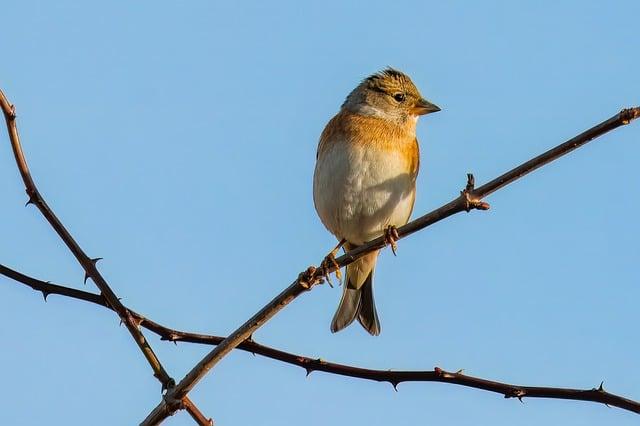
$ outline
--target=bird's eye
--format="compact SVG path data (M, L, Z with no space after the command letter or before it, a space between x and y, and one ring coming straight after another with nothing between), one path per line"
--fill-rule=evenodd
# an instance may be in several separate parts
M393 97L397 102L401 102L405 101L406 97L407 96L403 93L397 93L393 95Z

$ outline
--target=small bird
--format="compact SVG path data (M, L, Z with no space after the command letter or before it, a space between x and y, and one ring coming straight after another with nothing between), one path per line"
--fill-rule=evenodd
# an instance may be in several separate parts
M314 206L323 224L341 243L328 255L332 258L342 245L346 252L383 235L395 252L396 228L407 223L412 212L416 191L416 179L419 167L419 148L416 136L416 126L418 116L440 111L439 107L423 98L409 76L397 70L388 68L364 79L347 97L338 113L328 122L321 135L318 146L313 185ZM352 323L356 317L362 326L372 335L379 335L381 329L373 294L373 274L379 251L374 251L347 266L342 297L331 324L331 332L340 331Z

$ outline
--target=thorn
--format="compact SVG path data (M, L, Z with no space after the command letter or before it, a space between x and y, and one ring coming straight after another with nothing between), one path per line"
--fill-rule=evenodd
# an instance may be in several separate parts
M175 346L177 346L177 341L178 337L175 333L171 333L166 336L161 337L161 340L167 340L173 343L174 343Z
M466 190L469 191L473 190L475 186L475 178L473 174L471 173L467 173L467 181Z
M120 319L119 324L119 326L122 326L123 325L123 321L124 320Z
M605 391L603 387L603 382L602 380L597 390L600 392L604 392Z
M170 377L167 383L162 385L168 390L175 387L176 383L174 379Z
M457 370L455 374L458 374L462 375L464 371L464 369L460 369L458 370Z
M391 384L396 392L398 392L398 386L399 382L395 381L390 381Z
M306 377L309 377L310 375L314 370L313 368L309 367L305 367L306 373Z
M461 197L463 197L466 205L464 211L469 212L474 209L481 210L487 210L491 207L489 204L474 197L475 181L473 174L469 173L467 175L467 183L464 190L461 191Z
M604 403L605 406L609 408L612 408L608 403Z
M524 403L525 402L521 399L525 396L526 396L526 392L522 389L514 388L512 388L509 393L504 393L504 398L511 398L515 397L516 398L522 403Z
M27 189L26 192L28 196L29 197L27 202L25 203L25 207L29 205L30 204L34 204L35 206L38 197L38 193L36 191Z
M104 258L98 257L96 258L92 258L88 259L94 264L94 266L96 265L98 261L102 260ZM85 286L88 279L91 278L88 272L86 271L85 270L84 282Z
M45 302L47 302L47 298L50 293L46 291L43 290L42 293L43 297Z

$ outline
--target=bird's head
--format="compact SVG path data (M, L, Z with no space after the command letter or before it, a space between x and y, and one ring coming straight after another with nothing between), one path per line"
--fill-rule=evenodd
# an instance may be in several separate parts
M396 121L404 121L408 119L435 112L440 111L439 107L423 98L414 84L406 74L391 68L388 68L364 79L347 97L341 108L358 114L375 116Z

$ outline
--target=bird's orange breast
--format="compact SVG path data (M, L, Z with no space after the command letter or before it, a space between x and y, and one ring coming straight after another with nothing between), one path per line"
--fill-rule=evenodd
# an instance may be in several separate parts
M409 120L405 123L401 124L373 116L367 116L341 111L328 122L320 137L317 154L318 158L335 144L351 144L373 150L387 151L399 154L406 162L407 172L415 178L419 167L419 148L415 132L415 121Z

